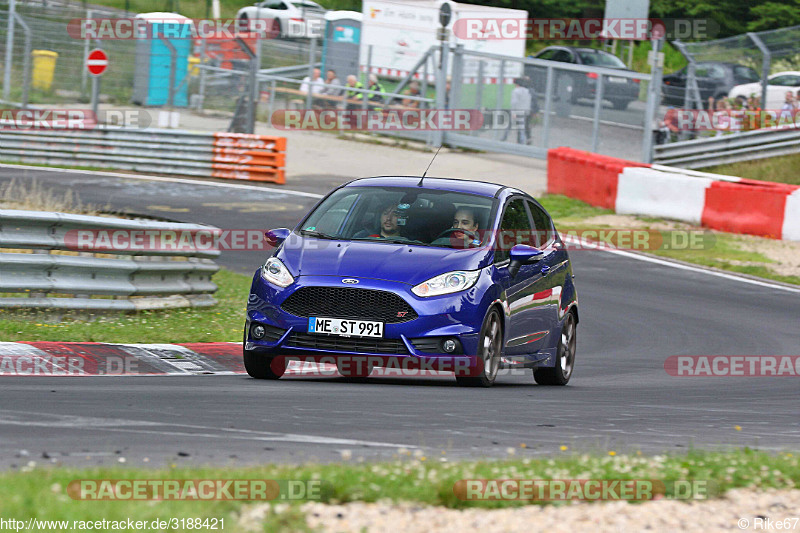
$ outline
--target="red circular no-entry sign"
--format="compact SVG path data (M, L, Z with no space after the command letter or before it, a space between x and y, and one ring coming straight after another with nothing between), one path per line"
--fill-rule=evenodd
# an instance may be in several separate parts
M87 59L86 66L89 73L96 76L102 75L108 67L108 58L105 52L100 49L95 49L90 52Z

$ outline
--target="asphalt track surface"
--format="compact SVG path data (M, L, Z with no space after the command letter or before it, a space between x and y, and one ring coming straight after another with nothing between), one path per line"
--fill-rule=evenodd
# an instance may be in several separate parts
M117 377L0 377L0 466L21 465L31 460L69 464L116 464L121 456L131 465L186 464L241 464L340 460L342 449L368 459L390 458L402 447L421 450L430 457L456 459L507 456L509 447L516 449L516 456L558 454L562 444L574 451L659 453L697 448L756 447L769 450L799 448L798 377L670 377L663 366L670 355L800 355L800 291L759 284L623 254L578 250L571 253L579 292L581 318L575 375L567 388L536 387L530 374L503 376L493 389L458 389L453 378L371 378L360 384L340 378L291 378L272 383L241 376ZM245 186L239 189L200 184L133 180L76 173L0 168L0 184L12 177L37 180L48 189L73 188L83 201L185 221L210 223L223 228L264 228L292 225L317 198ZM238 272L251 273L263 260L262 252L224 252L219 263ZM324 193L338 177L309 176L292 179L308 192Z

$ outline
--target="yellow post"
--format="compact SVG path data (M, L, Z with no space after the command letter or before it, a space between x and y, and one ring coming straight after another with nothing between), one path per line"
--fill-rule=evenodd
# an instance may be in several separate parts
M45 91L49 91L51 89L58 53L47 50L32 50L33 64L32 84L33 88Z

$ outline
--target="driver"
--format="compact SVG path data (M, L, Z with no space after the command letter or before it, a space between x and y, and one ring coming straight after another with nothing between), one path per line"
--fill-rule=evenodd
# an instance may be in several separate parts
M462 231L457 231L453 233L453 238L460 239L466 242L474 240L478 227L478 223L476 215L473 209L462 207L455 212L452 228L455 229L465 230L472 233L472 236Z

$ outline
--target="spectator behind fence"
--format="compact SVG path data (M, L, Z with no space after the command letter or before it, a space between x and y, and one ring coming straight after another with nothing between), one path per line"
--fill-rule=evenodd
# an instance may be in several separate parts
M363 89L363 84L359 81L355 75L348 75L346 79L345 93L346 103L345 108L351 111L360 108L361 106L359 102L363 99L364 93L357 91L358 90ZM352 100L358 101L356 103Z
M321 76L321 70L318 68L313 68L313 80L311 77L307 76L303 79L301 84L299 90L305 94L309 94L309 89L312 94L319 94L323 89L323 85L322 87L323 80Z
M379 103L383 103L385 89L379 81L377 75L373 74L369 74L369 85L368 89L374 93L369 96L369 101ZM377 107L373 107L373 109L380 109Z
M325 85L319 93L319 94L333 97L341 97L344 92L342 85L336 74L335 69L328 69L325 81ZM322 107L333 108L337 106L338 102L337 100L319 98L317 103Z
M521 78L516 78L514 81L515 86L511 93L511 100L508 127L501 140L505 141L509 132L512 128L516 130L517 134L517 142L520 144L527 144L525 121L528 120L531 107L531 98L529 90L525 86L525 81Z
M410 82L409 87L402 93L405 95L418 97L422 95L421 94L420 86L419 82L415 80ZM420 108L420 101L418 100L407 98L402 99L402 105L405 107L416 108Z

